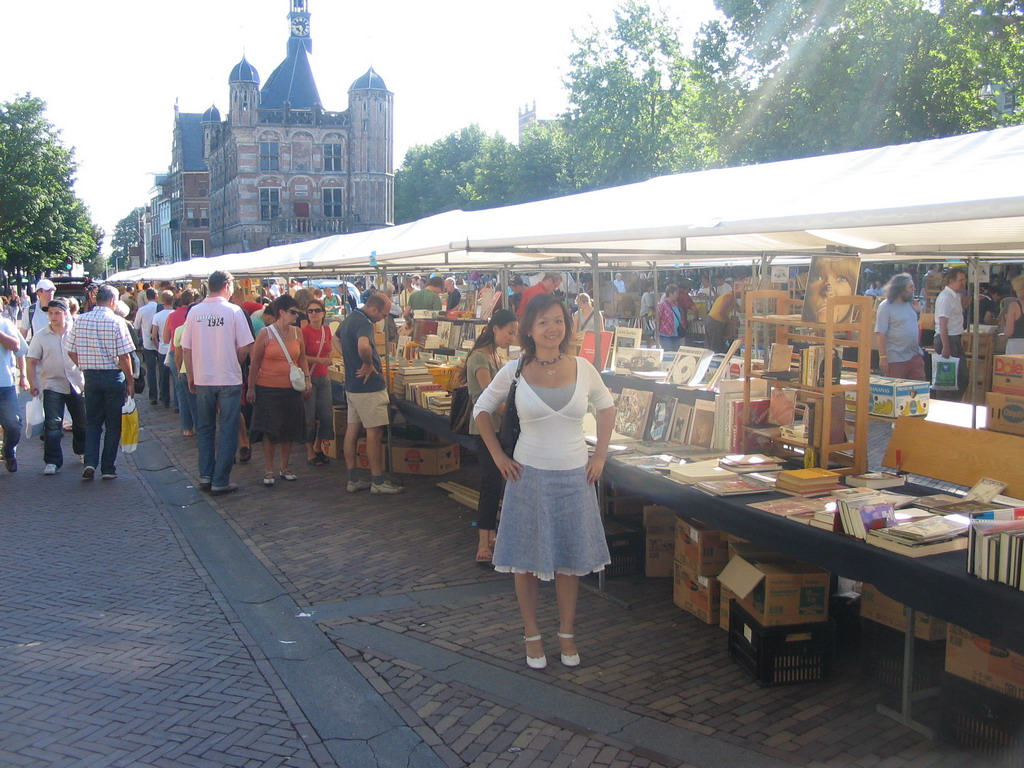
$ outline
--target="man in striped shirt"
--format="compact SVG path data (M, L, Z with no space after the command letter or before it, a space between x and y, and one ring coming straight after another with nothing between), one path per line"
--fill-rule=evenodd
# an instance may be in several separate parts
M86 430L83 479L92 480L98 463L104 480L116 478L115 462L121 435L121 412L126 396L134 396L134 380L131 374L131 353L135 349L126 322L112 311L118 295L112 287L103 285L96 291L95 308L91 311L80 315L68 333L67 349L69 357L83 371L85 384ZM100 456L100 441L103 434L103 450Z

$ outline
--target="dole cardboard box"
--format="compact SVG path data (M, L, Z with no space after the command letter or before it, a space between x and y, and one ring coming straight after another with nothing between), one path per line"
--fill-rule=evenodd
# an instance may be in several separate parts
M992 391L1024 396L1024 355L995 355L993 359Z
M642 510L643 518L643 528L649 535L654 534L666 534L674 535L675 529L675 522L678 516L677 512L673 509L667 507L655 505L645 505Z
M817 622L827 620L829 573L812 565L795 562L782 562L750 561L737 554L719 575L720 581L735 593L740 605L760 624L764 627Z
M674 551L675 545L674 532L662 533L648 533L646 534L645 555L645 577L650 578L671 578L673 574Z
M986 395L986 404L988 411L988 429L995 431L1018 435L1024 435L1024 395L1014 395L989 391Z
M677 517L675 524L675 559L682 562L694 573L701 576L716 576L726 565L729 559L728 536L725 532L713 528L699 521L690 521Z
M896 379L896 378L873 376L870 380L870 414L890 418L896 418L900 416L925 416L928 412L930 391L928 382Z
M442 475L460 468L460 446L456 444L417 443L394 440L391 447L392 469L395 473L426 475Z
M337 438L333 440L329 440L325 439L321 441L321 447L324 454L331 459L343 458L343 440Z
M863 583L861 591L860 610L861 617L903 632L906 626L905 616L907 609L905 605L885 595L872 585ZM918 611L915 615L915 636L921 640L932 641L945 639L947 630L947 622L932 617Z
M367 450L367 441L365 437L361 437L357 442L356 447L356 462L357 468L364 469L369 469L370 465ZM381 443L381 459L382 465L386 470L387 448L386 443Z
M1024 701L1024 657L1012 651L1002 648L983 638L953 624L948 624L945 665L947 672L1016 699Z
M690 570L686 564L676 560L674 564L673 585L673 599L675 604L708 624L719 624L720 586L718 579L699 575Z

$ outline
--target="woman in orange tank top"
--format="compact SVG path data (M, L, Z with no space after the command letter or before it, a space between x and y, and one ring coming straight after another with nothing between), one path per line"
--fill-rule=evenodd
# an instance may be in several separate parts
M262 438L265 470L264 485L269 487L275 484L277 475L283 480L294 481L297 477L290 468L292 443L304 441L304 397L309 396L310 378L302 337L295 323L299 313L297 301L287 294L276 299L271 306L275 321L260 331L254 345L249 376L248 398L254 405L253 422L250 429L253 442ZM305 373L306 392L298 392L291 385L289 359ZM275 452L280 447L281 466L275 475Z

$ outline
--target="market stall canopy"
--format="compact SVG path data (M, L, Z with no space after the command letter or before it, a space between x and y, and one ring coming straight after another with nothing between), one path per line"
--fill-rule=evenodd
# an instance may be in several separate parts
M455 268L536 262L578 263L597 254L602 261L696 263L764 254L796 256L832 251L901 259L977 253L992 258L1024 256L1024 125L962 136L796 160L678 174L629 185L536 202L471 212L451 211L390 228L332 236L323 239L119 273L110 280L173 279L204 277L217 268L243 275L355 270L375 265L409 269L443 266Z

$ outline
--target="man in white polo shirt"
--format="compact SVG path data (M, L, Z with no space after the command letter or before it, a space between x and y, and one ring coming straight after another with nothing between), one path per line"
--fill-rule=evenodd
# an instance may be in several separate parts
M228 301L233 289L233 277L227 271L216 271L209 276L209 297L190 309L183 325L181 344L183 350L190 392L196 393L196 429L198 438L199 486L215 495L230 493L237 490L237 485L230 482L230 474L238 444L242 385L241 363L249 353L254 340L242 309Z
M946 360L952 357L961 359L958 368L958 388L956 392L934 390L933 395L938 399L961 400L966 387L967 373L962 344L962 335L964 331L964 308L961 297L967 286L967 274L963 268L952 267L945 273L945 286L936 299L935 304L936 331L933 344L936 353Z

